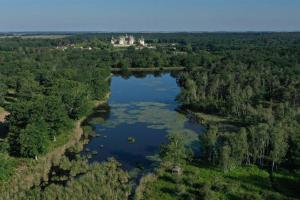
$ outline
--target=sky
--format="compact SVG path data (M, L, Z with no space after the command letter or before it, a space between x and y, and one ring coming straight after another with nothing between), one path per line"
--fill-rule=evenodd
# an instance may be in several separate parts
M31 31L103 31L116 32L163 31L268 31L300 31L300 0L0 0L0 32Z

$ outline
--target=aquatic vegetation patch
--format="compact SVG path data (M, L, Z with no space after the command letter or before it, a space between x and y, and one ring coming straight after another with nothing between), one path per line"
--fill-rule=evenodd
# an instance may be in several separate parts
M93 119L89 121L89 124L94 125L100 124L104 122L104 119L101 117L95 117L97 118L93 118Z
M163 130L167 133L179 133L185 135L186 143L190 144L198 138L198 133L193 130L186 128L185 125L188 120L183 114L177 112L172 109L170 109L168 104L159 102L135 102L130 104L112 104L111 114L111 118L108 120L98 124L102 129L111 128L115 128L122 124L128 124L130 125L138 123L145 123L149 129Z

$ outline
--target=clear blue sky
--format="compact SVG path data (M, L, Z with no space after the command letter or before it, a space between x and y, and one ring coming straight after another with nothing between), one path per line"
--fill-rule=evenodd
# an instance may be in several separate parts
M300 30L300 0L104 0L0 0L0 32L11 31L291 31Z

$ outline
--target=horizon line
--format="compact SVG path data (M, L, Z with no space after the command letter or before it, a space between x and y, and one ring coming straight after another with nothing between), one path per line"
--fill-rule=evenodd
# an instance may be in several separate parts
M23 34L32 33L30 34L39 33L45 33L43 34L50 33L68 33L72 34L77 33L296 33L300 32L300 30L239 30L241 31L237 30L230 31L226 30L214 31L195 31L185 30L181 30L175 31L177 30L171 31L131 31L95 31L91 30L85 31L78 31L74 30L70 31L64 31L60 30L56 31L50 30L52 31L39 31L31 30L29 31L0 31L0 34Z

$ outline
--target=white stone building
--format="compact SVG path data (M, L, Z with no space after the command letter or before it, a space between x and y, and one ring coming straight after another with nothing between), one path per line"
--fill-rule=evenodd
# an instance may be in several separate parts
M111 44L115 46L116 47L125 47L137 45L141 46L145 46L145 43L144 38L141 38L136 41L135 37L131 35L130 36L126 35L127 36L120 36L117 38L112 37L111 42Z
M143 37L142 36L139 40L139 45L144 46L145 46L145 41Z

